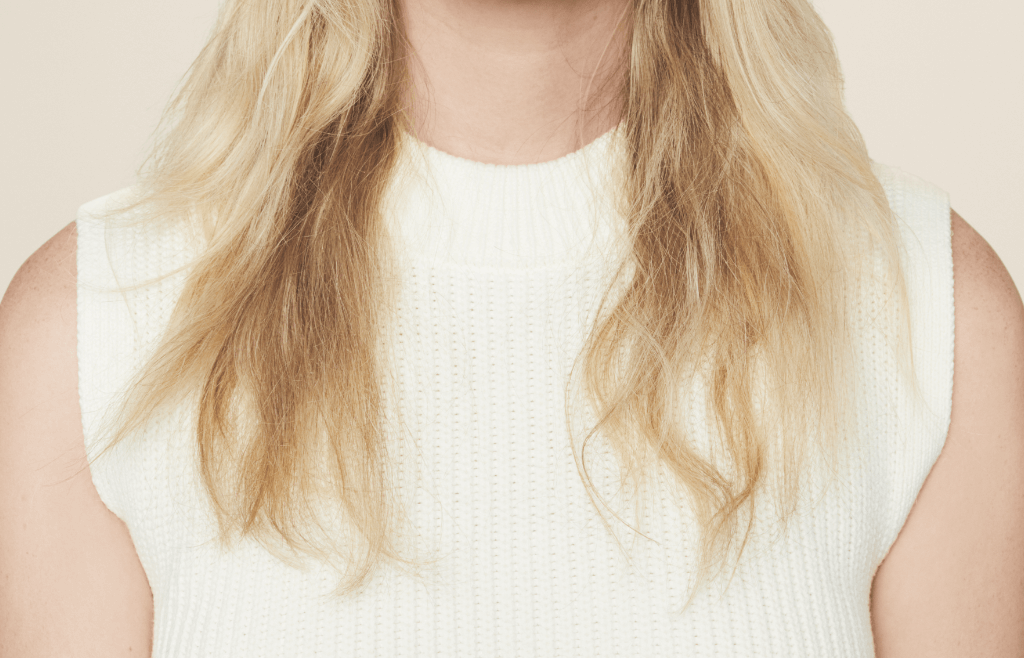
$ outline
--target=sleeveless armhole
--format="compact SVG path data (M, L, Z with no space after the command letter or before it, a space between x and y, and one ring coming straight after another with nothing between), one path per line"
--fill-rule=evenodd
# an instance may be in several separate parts
M888 522L883 546L884 554L888 552L906 521L922 486L943 448L950 424L952 404L954 330L953 279L950 203L947 193L924 180L896 168L875 163L874 170L886 193L898 221L903 244L902 258L909 300L914 365L920 388L920 397L915 396L910 388L900 383L896 404L898 430L888 445L891 489L888 496Z
M187 261L187 244L180 231L143 224L133 225L119 221L132 218L118 216L112 222L102 215L131 198L135 188L124 188L81 205L76 216L77 242L77 344L79 391L85 447L94 486L105 506L128 524L139 497L138 486L148 486L153 474L144 472L143 453L123 443L102 454L113 415L127 386L155 347L165 328L180 290L183 274L179 272L152 284L140 285L158 276L181 268Z

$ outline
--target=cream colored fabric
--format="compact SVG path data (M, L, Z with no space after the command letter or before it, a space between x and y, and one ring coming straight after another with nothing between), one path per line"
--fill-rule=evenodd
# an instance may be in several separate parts
M859 311L863 364L861 447L843 474L843 484L804 512L775 544L755 536L728 589L703 594L680 616L695 556L693 518L683 501L652 493L640 520L648 540L619 525L607 531L580 482L565 429L564 385L609 273L615 223L609 200L590 192L607 180L618 133L609 133L576 153L549 163L503 167L469 162L411 142L388 211L407 256L392 347L396 387L387 402L404 421L407 432L393 436L399 498L410 516L409 549L439 561L416 576L388 566L355 598L330 599L336 576L323 568L293 569L250 542L224 554L213 540L215 530L197 477L188 413L171 414L92 464L92 478L103 500L128 526L153 590L155 606L154 655L160 658L295 656L643 656L829 658L873 656L868 595L874 572L895 539L946 437L951 405L953 353L953 289L949 207L945 193L896 169L876 165L906 239L916 368L924 391L923 404L902 388L881 337L868 328L870 300ZM106 228L92 215L129 188L83 205L78 217L80 387L87 450L95 457L103 414L161 335L188 270L123 295L109 290L187 265L193 244L174 228ZM609 455L598 449L592 471L602 492L615 500ZM705 427L694 405L693 423Z

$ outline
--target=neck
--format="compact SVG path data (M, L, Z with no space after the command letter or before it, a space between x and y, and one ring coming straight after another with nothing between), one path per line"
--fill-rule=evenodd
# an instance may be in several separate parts
M409 115L416 138L442 151L471 160L497 164L528 164L552 160L578 149L615 126L620 118L628 42L629 0L400 0L405 33L411 48L408 68L410 79Z

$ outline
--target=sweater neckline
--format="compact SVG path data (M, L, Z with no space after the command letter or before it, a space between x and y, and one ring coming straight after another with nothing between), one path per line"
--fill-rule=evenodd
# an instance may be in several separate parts
M449 154L405 133L402 152L389 194L387 211L408 257L440 266L467 266L480 268L525 270L578 265L590 257L609 258L618 236L615 190L621 189L615 176L622 149L622 122L579 149L550 161L525 164L485 163Z
M535 163L513 164L487 163L455 155L426 143L409 133L405 135L413 146L424 152L434 163L443 163L443 166L453 169L460 169L469 176L475 172L508 173L531 170L540 171L555 171L579 165L582 161L596 156L603 150L607 150L608 146L623 126L621 122L583 146L569 153L550 160Z

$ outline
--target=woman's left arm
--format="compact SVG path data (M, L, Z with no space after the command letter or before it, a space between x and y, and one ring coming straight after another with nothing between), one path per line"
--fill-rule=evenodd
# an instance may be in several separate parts
M876 574L871 595L872 622L877 658L1024 658L1024 304L1007 270L990 245L958 215L952 212L955 324L954 373L951 420L945 446L926 480L902 530Z

